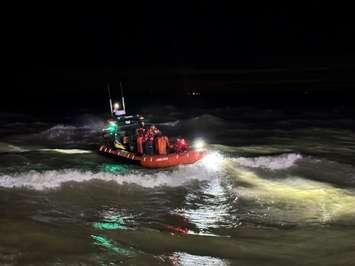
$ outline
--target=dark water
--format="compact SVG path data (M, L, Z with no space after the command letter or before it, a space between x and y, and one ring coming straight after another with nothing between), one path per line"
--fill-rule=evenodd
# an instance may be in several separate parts
M96 153L101 128L104 124L104 115L88 113L73 115L35 117L10 113L1 113L0 152L0 265L261 265L355 265L355 121L336 112L329 114L310 112L293 113L271 110L255 110L244 108L221 108L212 110L196 109L184 110L170 106L145 108L145 115L148 122L154 123L170 136L187 135L189 139L204 138L209 144L210 156L197 164L158 171L120 163Z

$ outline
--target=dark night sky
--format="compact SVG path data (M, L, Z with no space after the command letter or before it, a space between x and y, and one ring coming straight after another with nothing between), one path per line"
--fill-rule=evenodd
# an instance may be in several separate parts
M4 24L5 28L2 34L5 41L5 62L10 73L7 77L9 82L9 86L31 95L59 93L67 90L78 91L102 90L107 82L117 84L122 79L132 91L139 92L152 87L157 91L168 90L176 93L192 86L212 93L216 87L224 88L227 93L242 91L253 93L263 90L273 93L289 87L303 92L305 86L329 92L336 89L347 93L355 87L355 25L351 7L326 5L321 1L310 1L306 6L296 3L285 6L274 4L228 4L222 1L170 1L160 2L150 1L130 3L95 8L62 6L26 6L9 8Z

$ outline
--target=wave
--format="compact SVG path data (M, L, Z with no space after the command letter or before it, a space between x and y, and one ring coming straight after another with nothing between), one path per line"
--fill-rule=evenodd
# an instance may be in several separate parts
M203 127L218 126L218 127L227 125L229 123L220 117L208 114L202 114L204 115L197 116L190 119L185 120L184 122L184 126L191 127Z
M243 157L235 158L230 159L238 164L238 165L253 168L261 168L273 170L277 170L286 169L291 167L295 165L297 161L303 158L300 154L291 153L289 154L284 154L276 156L263 156L252 158Z
M105 124L106 123L104 118L107 116L103 114L100 116L95 115L86 113L86 114L81 115L78 117L74 119L75 126L76 125L80 127L89 128L93 130L95 130L103 128Z
M66 154L82 154L91 153L93 152L89 150L77 149L71 149L51 148L42 148L26 147L26 149L22 147L17 146L7 143L0 142L0 153L20 153L33 151L44 152L54 152Z
M75 132L78 128L74 126L67 126L61 125L57 125L55 126L50 128L40 133L39 134L50 139L53 139L58 138L63 136L68 137L72 136L70 135L75 135Z
M81 126L63 125L59 124L41 132L33 134L28 136L28 139L32 139L36 140L53 142L57 143L87 143L91 142L96 143L99 135L101 131L96 125L96 127L88 126L90 125Z
M210 180L214 178L214 172L207 169L202 165L196 165L194 166L182 166L173 171L167 171L157 172L149 174L140 172L133 172L122 174L115 174L104 172L100 172L82 171L73 169L57 170L51 170L42 172L36 171L31 171L24 173L13 175L4 175L0 176L0 187L11 188L20 188L25 187L37 190L42 190L59 188L63 183L70 182L83 182L93 180L114 181L118 184L130 183L149 188L164 186L169 186L174 187L182 185L193 180Z
M7 143L0 142L0 153L5 153L14 152L18 153L19 152L25 152L29 150L22 148L18 146L17 146Z
M93 152L89 150L77 149L59 149L53 148L55 149L39 149L38 151L54 152L66 154L82 154L91 153Z

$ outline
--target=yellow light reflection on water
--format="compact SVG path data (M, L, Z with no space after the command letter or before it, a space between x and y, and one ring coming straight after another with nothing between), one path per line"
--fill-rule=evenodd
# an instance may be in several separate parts
M291 176L284 179L273 180L263 179L255 173L249 170L233 166L232 163L227 163L225 169L228 174L234 178L237 185L235 189L240 197L268 204L270 207L270 215L284 216L284 218L299 222L310 220L316 221L321 223L344 222L354 223L355 213L355 194L349 190L337 188L330 184L309 180L299 177Z

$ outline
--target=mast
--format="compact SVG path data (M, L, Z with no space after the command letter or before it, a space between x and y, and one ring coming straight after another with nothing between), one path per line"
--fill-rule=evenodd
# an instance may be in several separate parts
M125 107L125 103L123 91L122 82L120 82L121 95L122 99L122 106L124 111L126 111Z
M111 111L110 113L112 116L113 110L113 108L111 96L109 83L108 82L107 86L109 98L110 110Z

